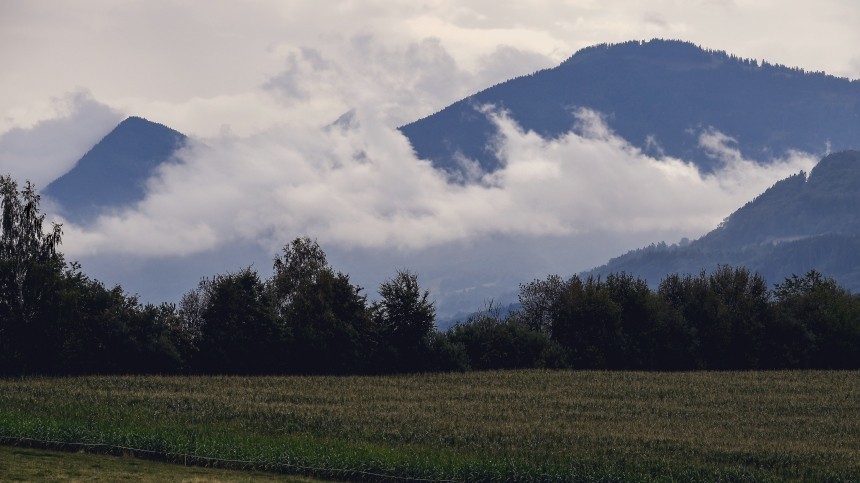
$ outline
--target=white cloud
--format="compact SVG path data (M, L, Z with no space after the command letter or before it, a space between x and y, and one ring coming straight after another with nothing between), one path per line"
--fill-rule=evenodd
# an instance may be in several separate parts
M326 128L289 124L246 138L220 138L193 146L181 153L185 163L166 166L150 184L149 196L133 210L100 218L92 230L69 227L66 250L72 256L113 252L157 256L197 253L241 242L256 241L273 250L299 233L318 237L321 242L342 247L412 250L497 236L562 236L600 233L621 238L631 233L685 230L692 235L702 233L777 180L814 164L814 158L798 154L764 168L725 147L719 133L703 133L725 156L722 167L706 177L681 160L649 157L612 133L595 112L579 111L580 129L552 141L522 130L502 113L490 113L500 130L497 148L505 167L482 178L478 184L451 184L427 162L415 158L405 137L372 114L356 111L354 121Z
M185 134L201 138L217 137L223 135L247 136L267 129L272 125L281 122L284 117L284 110L268 91L254 90L245 93L207 97L193 97L181 102L150 101L133 97L116 101L121 111L155 121L164 124L166 119L170 119L169 127ZM319 116L321 111L327 113L340 112L343 108L343 103L333 101L322 106L305 105L305 112L294 110L291 114L312 120Z
M28 180L34 183L37 188L42 188L73 167L75 162L116 125L121 119L120 114L109 107L94 100L87 91L77 91L55 99L52 105L53 111L51 118L39 121L29 127L14 127L0 135L0 173L9 174L21 181Z

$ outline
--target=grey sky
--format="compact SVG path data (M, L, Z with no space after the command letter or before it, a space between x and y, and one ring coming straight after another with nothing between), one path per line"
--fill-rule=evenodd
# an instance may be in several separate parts
M225 124L242 133L278 120L255 95L269 80L293 68L294 56L313 51L337 64L355 85L430 77L407 86L413 91L410 102L399 102L389 119L396 124L422 117L479 88L562 61L578 49L594 43L658 37L682 39L740 55L855 78L860 77L860 4L852 0L784 1L773 0L527 1L329 1L325 2L264 0L241 2L211 0L204 3L166 0L146 1L77 0L64 3L46 0L0 0L0 56L5 70L0 79L0 132L53 116L51 99L85 88L99 101L121 111L147 115L192 135L213 135ZM412 58L402 58L412 48Z

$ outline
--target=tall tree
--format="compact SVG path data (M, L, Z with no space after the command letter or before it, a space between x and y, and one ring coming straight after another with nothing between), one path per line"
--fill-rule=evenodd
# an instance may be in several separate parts
M565 282L559 275L550 275L544 280L535 280L527 284L520 284L519 300L521 307L522 320L532 329L550 335L554 317L553 311L561 296L565 286Z
M552 337L568 350L571 364L575 368L613 369L621 366L623 359L621 325L621 308L611 297L603 281L590 277L584 280L577 276L573 276L567 282L553 311Z
M375 352L373 333L366 297L361 294L361 288L350 283L349 277L345 274L328 269L318 273L313 283L302 285L294 294L283 317L286 326L292 335L290 354L292 370L307 373L358 373L365 372L372 368L372 362Z
M17 184L10 176L1 176L0 181L0 231L0 322L0 371L17 370L38 371L44 360L36 356L40 345L44 350L51 344L56 344L58 333L51 326L59 286L63 275L64 261L57 248L61 241L61 227L55 223L48 233L43 232L44 216L39 210L39 196L29 182L19 191Z
M826 277L813 269L802 277L794 275L775 287L774 294L776 301L777 323L768 334L776 340L772 350L793 355L788 361L791 366L822 368L860 368L860 299L840 286L831 278Z
M417 275L407 271L398 271L394 277L382 283L379 288L380 300L372 305L374 321L381 335L380 339L383 346L379 349L392 357L396 366L402 370L412 370L417 367L428 346L430 334L434 327L435 319L435 304L429 300L429 290L422 291L419 285Z
M711 291L719 302L719 319L716 327L703 328L702 332L710 335L710 352L712 356L711 367L722 369L756 368L760 366L761 349L764 331L771 318L770 292L764 279L757 273L752 273L744 267L731 267L722 265L712 272L708 278Z
M277 315L284 330L291 338L288 357L290 370L302 372L364 372L370 367L374 351L372 346L373 332L366 297L361 294L361 288L352 284L348 275L336 271L329 265L325 254L318 242L307 237L299 237L285 245L281 254L274 261L274 274L267 284L274 298Z
M274 292L280 310L284 310L292 301L296 293L305 286L315 284L320 274L326 271L331 271L324 252L316 240L306 237L298 237L283 247L282 254L276 257L273 264L274 272L269 284Z
M189 331L186 337L193 342L192 367L198 371L212 373L275 373L281 370L279 347L281 336L279 328L275 321L269 293L256 272L248 267L235 273L220 275L201 281L195 293L186 294L180 307L180 313L189 319L183 324Z

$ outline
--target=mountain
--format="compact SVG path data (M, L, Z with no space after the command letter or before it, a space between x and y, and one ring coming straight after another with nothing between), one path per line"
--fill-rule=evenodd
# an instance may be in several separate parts
M666 155L693 162L706 172L714 169L719 162L699 145L699 134L714 129L735 139L743 156L763 162L782 156L790 148L815 153L860 148L860 82L737 57L721 51L705 50L685 41L652 40L598 45L582 49L556 67L504 82L457 102L432 115L401 127L418 156L455 175L463 168L458 155L478 161L486 172L499 168L499 161L488 147L497 131L480 108L489 105L507 110L522 127L552 139L575 128L574 110L587 107L602 114L611 129L630 143L651 155Z
M104 210L114 210L129 206L143 199L145 194L145 182L152 176L159 165L170 161L173 155L185 142L186 136L163 125L138 117L129 117L118 125L79 160L71 170L48 185L41 193L59 203L63 216L77 224L88 223Z
M509 110L518 123L549 138L568 132L574 125L573 109L584 106L602 112L613 131L647 152L656 150L694 162L707 171L717 164L699 145L698 135L711 127L736 138L744 154L765 162L791 148L823 152L827 144L840 151L860 144L860 82L742 59L677 41L649 41L585 48L557 67L499 84L457 103L436 114L401 128L419 155L456 176L458 152L479 160L487 171L498 168L498 162L485 147L496 131L478 107L490 103ZM860 251L860 234L851 226L852 214L827 195L847 196L852 186L860 186L850 167L823 161L809 176L796 176L778 184L702 240L680 246L657 245L622 256L592 273L623 270L644 274L655 283L667 272L695 272L721 263L746 264L776 282L783 273L803 273L812 266L860 289L860 276L852 271ZM499 236L477 242L450 243L412 252L350 248L325 247L332 263L370 291L400 266L417 271L436 297L440 316L479 309L487 299L503 305L513 300L519 283L561 270L570 273L591 266L651 237L643 234L636 240L587 232L562 236ZM90 223L98 214L132 205L143 198L146 181L186 142L185 135L161 125L134 116L122 122L77 163L71 171L48 186L42 193L56 201L67 220L80 224ZM79 259L91 275L110 284L118 282L147 301L175 300L201 277L248 266L269 267L272 255L251 240L244 246L226 245L213 252L156 259L123 255L96 254ZM347 113L327 129L341 128L355 123L354 114ZM855 198L846 198L847 206L860 206ZM801 217L794 225L786 224L792 216ZM818 204L826 207L807 213Z
M660 244L629 252L584 275L604 275L624 271L645 278L654 285L669 273L697 273L703 270L710 271L719 264L742 265L761 274L772 283L778 283L793 274L801 275L813 269L833 277L846 288L860 292L860 151L846 151L825 156L809 174L799 173L778 182L759 196L729 216L719 227L697 240L679 245Z

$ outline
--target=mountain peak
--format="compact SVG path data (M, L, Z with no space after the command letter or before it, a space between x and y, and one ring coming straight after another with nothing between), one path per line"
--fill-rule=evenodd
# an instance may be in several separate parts
M658 59L668 61L708 61L714 56L728 56L724 51L712 51L701 47L689 41L658 39L654 39L647 41L634 40L618 43L603 43L583 48L575 53L561 64L561 66L576 64L589 59L615 57L613 58Z
M146 129L151 129L158 128L168 130L184 137L182 134L174 130L163 124L155 122L139 116L129 116L118 124L115 129L131 129L135 128Z
M129 206L143 199L145 195L145 182L154 174L157 167L171 159L176 150L180 148L187 139L185 135L166 126L135 116L126 118L80 159L70 171L51 183L43 190L43 194L58 202L65 217L74 223L88 223L106 209L114 210Z

